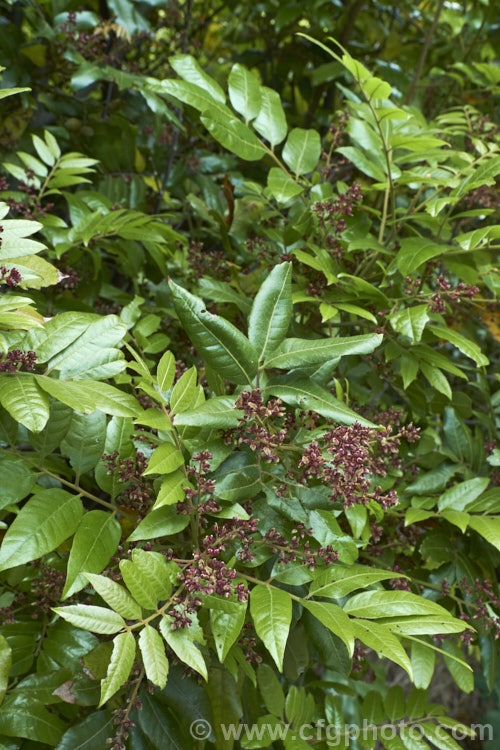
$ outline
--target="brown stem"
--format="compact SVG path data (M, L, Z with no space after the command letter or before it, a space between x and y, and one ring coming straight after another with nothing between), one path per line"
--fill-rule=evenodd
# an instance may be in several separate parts
M444 0L439 0L434 18L428 30L417 66L408 95L405 101L405 105L410 105L415 95L416 91L423 69L427 56L433 36L435 32L444 3Z

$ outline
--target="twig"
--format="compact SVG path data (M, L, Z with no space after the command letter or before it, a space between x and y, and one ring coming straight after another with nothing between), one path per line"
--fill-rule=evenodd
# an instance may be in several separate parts
M428 30L417 67L413 78L411 86L405 101L405 105L410 105L415 95L416 91L423 69L435 30L437 26L442 9L444 5L444 0L439 0L437 9L431 25Z

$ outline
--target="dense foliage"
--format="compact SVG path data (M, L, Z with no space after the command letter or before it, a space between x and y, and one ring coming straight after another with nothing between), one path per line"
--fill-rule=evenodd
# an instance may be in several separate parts
M295 2L107 1L6 0L1 4L0 179L0 534L0 748L10 750L237 748L382 747L392 750L479 748L469 724L482 718L474 709L456 714L440 684L490 700L484 720L500 730L498 648L500 632L500 449L496 445L500 414L497 296L500 286L497 176L500 172L498 22L492 2ZM353 737L343 727L365 721L394 732ZM263 731L241 733L243 724Z

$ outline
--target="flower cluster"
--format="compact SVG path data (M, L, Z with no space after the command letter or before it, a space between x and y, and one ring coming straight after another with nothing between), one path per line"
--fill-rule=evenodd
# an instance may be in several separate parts
M15 268L8 269L4 266L0 266L0 282L5 283L8 287L12 288L20 284L22 277L18 270ZM1 246L1 237L0 239L0 248Z
M240 445L246 444L253 451L258 453L266 462L279 463L280 459L278 450L287 437L286 423L279 428L272 424L272 419L280 420L285 416L284 406L280 399L271 399L264 405L261 391L257 388L250 391L246 390L241 393L235 403L235 408L243 411L243 417L239 419L239 424L237 428L224 432L224 439L227 444Z
M352 184L344 193L340 195L334 200L319 201L313 205L312 210L317 215L320 226L324 228L327 232L325 241L330 251L338 258L342 258L342 248L339 242L340 235L346 228L345 216L353 216L354 209L358 206L362 199L361 187L357 184Z
M24 172L26 176L26 181L20 180L19 179L16 190L26 195L23 201L16 200L14 197L7 197L6 202L12 212L17 213L28 219L34 219L43 218L49 212L53 210L54 206L54 202L48 202L43 206L34 184L35 175L32 169L25 168Z
M317 480L331 489L330 500L342 502L345 509L357 504L366 504L375 499L385 507L389 507L398 503L395 491L383 494L378 486L372 487L373 476L385 477L388 472L388 464L399 465L398 453L399 439L391 438L389 429L381 430L365 427L358 423L348 426L338 425L323 435L321 446L318 440L313 440L305 449L298 463L302 481Z
M267 531L263 536L262 541L274 552L279 553L278 558L278 562L283 565L289 563L299 560L307 565L308 568L312 570L316 568L318 561L328 565L338 561L338 553L330 544L324 547L320 545L317 549L312 549L311 542L306 538L312 534L311 529L308 529L302 524L298 522L293 530L290 540L288 540L274 528Z
M218 278L226 280L226 265L224 261L224 255L222 250L205 250L203 242L190 241L187 252L187 260L188 266L197 278L203 278L206 274L210 274Z
M11 373L18 372L23 366L26 371L32 371L35 366L37 358L36 352L31 350L24 352L18 349L16 349L7 353L4 358L0 361L0 372L6 372Z
M464 622L474 621L475 626L480 625L486 632L492 632L495 639L500 639L500 617L492 614L492 608L500 609L500 597L495 593L492 582L487 579L476 578L472 581L464 577L457 583L465 598L467 607L471 614L464 611L462 607L459 616ZM469 643L473 640L473 630L465 630L460 637L464 642ZM442 593L446 596L451 593L451 586L445 578L442 583Z
M107 469L108 474L116 477L119 482L128 484L128 487L122 493L120 498L121 504L128 508L134 509L139 511L139 516L143 517L151 506L152 500L152 486L144 479L142 475L148 465L148 461L142 452L137 452L135 458L120 459L117 449L111 454L103 454L102 459Z
M428 306L432 312L444 313L446 309L445 301L443 295L447 297L449 301L461 302L463 298L470 299L481 291L477 286L467 284L463 282L459 282L453 289L450 282L440 273L436 278L436 283L438 290L433 294Z

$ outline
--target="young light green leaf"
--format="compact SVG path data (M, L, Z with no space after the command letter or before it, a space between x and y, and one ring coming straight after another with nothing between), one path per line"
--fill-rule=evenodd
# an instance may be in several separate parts
M139 634L139 645L145 669L147 679L162 689L166 686L169 665L165 652L165 648L162 638L156 630L147 624Z
M432 386L438 391L446 396L451 400L452 398L452 393L450 385L446 377L440 369L425 362L420 362L420 365L422 372Z
M119 614L109 609L99 606L79 604L53 608L53 611L75 627L101 634L113 634L118 632L125 627L125 622Z
M154 587L149 578L148 574L133 562L127 559L122 559L119 565L123 580L130 592L133 598L144 608L150 610L155 610L159 600Z
M202 300L191 294L170 280L169 284L177 314L189 337L201 356L203 356L209 365L222 376L239 384L250 384L257 371L257 354L248 339L232 324L220 317L212 314L207 311Z
M177 470L165 477L160 487L157 498L151 510L155 510L164 506L173 505L179 502L182 502L185 496L184 487L187 487L187 480L184 472Z
M175 534L183 530L189 523L189 516L176 513L175 509L169 506L165 506L154 510L148 513L129 537L129 541L145 540Z
M282 153L282 157L285 162L296 175L301 175L312 171L316 166L321 154L321 142L319 134L316 130L311 129L307 130L299 128L294 128L289 134Z
M196 388L197 372L195 367L193 366L182 375L174 386L170 399L170 409L173 414L179 414L189 409L193 404L196 394Z
M254 300L248 322L248 329L249 339L257 353L259 361L264 360L268 354L276 349L283 340L289 327L292 315L292 302L291 283L292 263L281 263L273 268L261 286Z
M441 617L444 621L454 619L450 613L445 608L438 604L408 591L387 591L370 591L361 593L354 596L344 605L344 611L351 615L362 618L375 619L382 617L395 617L407 615L434 615Z
M498 550L500 550L500 517L496 516L471 516L469 522L469 526L478 533Z
M39 387L33 374L29 373L18 373L14 374L1 374L0 379L0 403L14 419L33 432L40 432L45 426L49 417L49 402L47 394Z
M172 577L175 582L177 573L173 574L170 566L176 568L175 563L167 562L161 553L135 548L132 553L132 560L135 566L147 577L149 582L154 590L157 601L165 600L170 595L172 584Z
M268 174L267 185L273 196L279 203L287 203L290 199L295 198L302 194L304 190L295 180L292 176L281 169L277 167L272 167Z
M237 112L243 116L246 124L257 116L260 110L262 101L261 96L261 85L257 77L244 66L237 63L232 68L228 80L228 91L230 100L233 107Z
M67 566L67 576L62 595L63 599L76 593L88 584L82 572L95 573L100 573L107 564L110 558L116 551L121 535L121 527L115 517L108 513L100 510L91 510L84 515L75 534Z
M317 571L310 588L310 592L317 596L339 599L358 589L364 588L375 583L395 577L404 577L403 574L396 574L392 571L371 568L367 566L356 565L347 567L336 565L334 567L322 568Z
M394 634L385 626L364 620L352 620L351 622L354 634L360 641L380 654L403 667L412 680L412 670L411 663L406 652Z
M197 61L193 56L186 54L177 54L168 58L169 62L178 75L186 81L199 87L210 95L215 100L225 104L225 95L222 89L219 85L212 77L205 73Z
M261 95L261 107L257 117L253 123L253 126L258 133L270 143L272 150L277 145L283 141L287 133L287 124L285 115L279 94L275 91L267 87L261 87L260 91Z
M157 367L157 381L160 392L168 391L171 387L175 376L175 358L171 351L167 351L161 358Z
M104 576L89 573L85 573L84 576L91 584L95 590L113 610L126 619L137 620L141 618L142 612L140 605L135 601L126 589L116 582Z
M168 474L174 471L184 464L184 460L181 451L171 443L163 443L154 450L147 468L142 475L155 474Z
M206 664L202 654L193 641L189 630L185 628L180 628L172 630L172 622L170 617L162 617L159 625L162 636L179 659L203 676L206 681L208 678L208 673Z
M284 653L290 627L292 612L292 603L289 594L283 590L262 585L256 585L252 590L250 596L250 611L256 632L273 658L279 670L282 671Z
M7 689L12 660L12 650L6 638L2 635L0 635L0 706L2 703Z
M80 521L83 511L81 500L77 496L60 489L54 488L40 491L29 500L25 504L9 528L3 539L0 549L0 570L5 570L40 557L55 549L64 541L74 533Z
M103 705L108 699L112 697L127 680L131 671L135 657L136 647L134 636L131 632L118 634L113 640L113 650L106 677L101 682L101 694L99 707Z
M210 618L211 628L214 639L216 649L220 662L224 661L230 649L239 637L245 620L246 610L246 603L241 603L230 612L214 609L210 609Z

